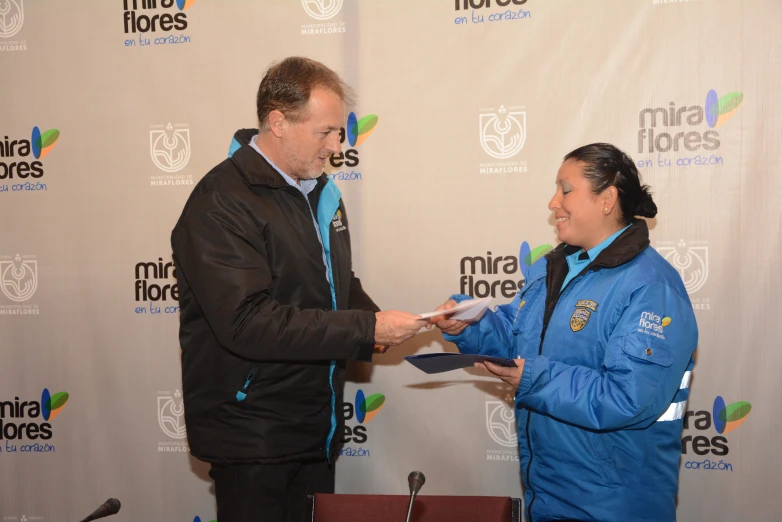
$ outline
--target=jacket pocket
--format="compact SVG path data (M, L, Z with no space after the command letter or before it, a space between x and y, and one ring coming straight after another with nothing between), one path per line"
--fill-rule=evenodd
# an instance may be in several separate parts
M672 348L662 341L657 340L650 336L643 336L633 335L631 336L626 336L622 344L622 351L629 356L636 360L654 364L667 368L671 365L674 359Z
M607 439L608 435L603 433L589 431L585 431L593 451L593 456L599 464L606 481L606 485L610 487L617 487L626 485L624 479L614 459L611 454Z
M241 402L245 400L250 390L251 385L256 378L260 364L255 364L250 370L236 393L236 401Z

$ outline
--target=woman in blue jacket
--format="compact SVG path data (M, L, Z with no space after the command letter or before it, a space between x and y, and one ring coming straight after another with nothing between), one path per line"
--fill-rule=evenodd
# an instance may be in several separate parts
M548 206L555 218L560 245L531 267L527 281L512 302L484 315L480 321L472 324L442 318L436 324L461 351L516 359L517 369L485 364L487 370L515 387L515 409L527 518L531 522L558 520L615 522L675 521L682 425L697 338L697 327L692 307L679 274L649 244L647 224L634 216L655 217L657 210L647 186L642 186L633 160L612 145L599 143L578 148L566 156L556 178L557 190ZM455 295L440 308L447 309L470 296Z

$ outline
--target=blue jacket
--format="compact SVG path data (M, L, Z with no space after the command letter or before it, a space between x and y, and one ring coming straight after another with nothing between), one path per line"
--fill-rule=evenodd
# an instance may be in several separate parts
M526 359L515 403L521 470L528 521L535 522L563 519L609 522L675 521L682 425L698 334L693 310L679 274L650 246L645 221L636 221L559 292L568 270L564 257L577 249L562 244L530 268L528 281L510 304L501 306L456 336L446 336L463 352ZM453 296L461 301L469 296Z

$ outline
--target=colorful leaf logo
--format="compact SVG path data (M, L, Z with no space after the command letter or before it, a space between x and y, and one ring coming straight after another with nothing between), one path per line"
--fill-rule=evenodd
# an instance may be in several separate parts
M351 112L348 117L346 129L348 140L351 147L356 147L362 144L369 136L372 133L378 122L378 117L375 115L369 115L357 120L355 113Z
M185 10L192 6L195 2L197 0L177 0L177 6L180 11Z
M667 327L670 323L671 325L672 319L669 317L664 317L661 322L662 327Z
M716 396L713 407L713 423L717 432L721 434L730 432L738 428L747 418L751 410L751 403L744 401L736 402L726 406L722 396Z
M51 396L48 389L44 388L43 393L42 391L41 405L42 414L45 421L52 420L61 413L62 409L68 400L69 396L68 392L59 392Z
M42 134L37 126L35 126L32 131L31 143L34 155L36 159L43 159L52 149L59 137L59 130L55 129L49 129Z
M371 395L365 398L363 391L359 389L356 394L355 404L356 412L356 417L359 423L363 424L367 423L378 414L385 401L385 396L379 393Z
M716 92L712 89L707 94L705 105L706 120L709 127L713 128L721 126L734 115L743 100L743 94L738 92L734 92L719 98Z
M527 280L530 267L542 257L554 248L548 244L541 245L532 249L525 240L521 245L519 252L519 266L525 281Z

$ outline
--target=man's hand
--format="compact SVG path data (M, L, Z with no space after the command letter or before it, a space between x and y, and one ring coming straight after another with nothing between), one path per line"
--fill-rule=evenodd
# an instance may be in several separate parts
M430 329L433 323L445 333L451 335L457 335L463 331L469 324L468 322L457 320L447 319L446 316L440 315L430 319L430 324L426 327ZM457 305L456 301L450 299L440 306L434 311L449 310Z
M374 353L385 353L389 347L386 345L375 344L374 349Z
M394 310L390 311L376 312L375 341L376 344L384 346L392 346L400 344L415 335L419 330L427 325L428 321L419 316L404 312Z

